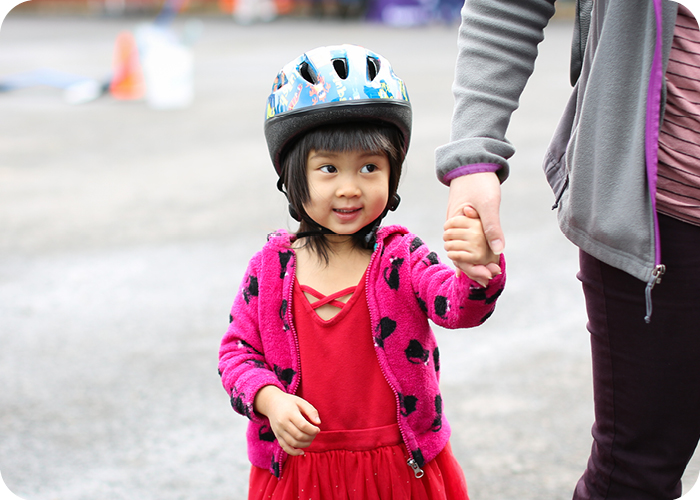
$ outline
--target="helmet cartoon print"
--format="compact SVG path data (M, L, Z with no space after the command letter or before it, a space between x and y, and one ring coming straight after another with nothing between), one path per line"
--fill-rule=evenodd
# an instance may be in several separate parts
M269 152L278 175L281 170L281 158L287 146L298 136L318 126L353 121L377 121L391 124L397 127L404 137L404 147L407 151L411 133L412 113L411 106L404 82L395 75L388 60L371 51L357 45L337 45L317 48L307 52L284 66L275 79L268 101L264 130Z

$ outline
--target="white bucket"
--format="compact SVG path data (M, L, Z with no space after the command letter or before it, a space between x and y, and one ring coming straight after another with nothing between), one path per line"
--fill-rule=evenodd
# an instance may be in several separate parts
M169 30L151 27L138 31L138 42L146 89L146 101L149 106L156 109L172 109L185 108L193 102L193 58L192 49L178 41Z

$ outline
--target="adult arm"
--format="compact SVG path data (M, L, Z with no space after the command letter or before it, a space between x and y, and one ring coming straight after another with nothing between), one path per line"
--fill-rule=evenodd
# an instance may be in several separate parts
M489 243L494 253L501 253L505 242L499 219L500 198L500 185L508 176L508 160L515 150L505 137L512 113L518 106L520 96L534 68L538 45L544 38L544 29L554 12L554 0L467 0L463 9L458 39L458 53L453 90L455 100L450 141L436 150L437 173L439 180L450 187L447 218L454 216L468 204L474 207L481 219Z

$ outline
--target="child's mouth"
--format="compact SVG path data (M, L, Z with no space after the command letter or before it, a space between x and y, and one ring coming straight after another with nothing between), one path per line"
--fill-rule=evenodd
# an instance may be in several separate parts
M333 210L335 214L339 221L348 223L352 222L358 218L362 209L363 208L349 208L345 209L341 208L337 208Z

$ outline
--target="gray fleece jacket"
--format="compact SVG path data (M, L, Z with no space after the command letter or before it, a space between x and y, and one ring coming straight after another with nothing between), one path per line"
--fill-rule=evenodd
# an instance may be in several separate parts
M658 134L665 101L664 74L673 37L677 3L665 0L580 0L572 50L572 72L577 81L544 160L544 170L555 195L559 224L565 235L585 252L646 282L649 293L662 266L655 205ZM510 118L533 68L544 29L554 12L554 0L467 0L463 11L458 43L459 53L453 89L456 101L452 125L451 142L436 150L437 176L447 185L453 177L494 167L502 181L508 176L508 159L515 151L505 137Z

